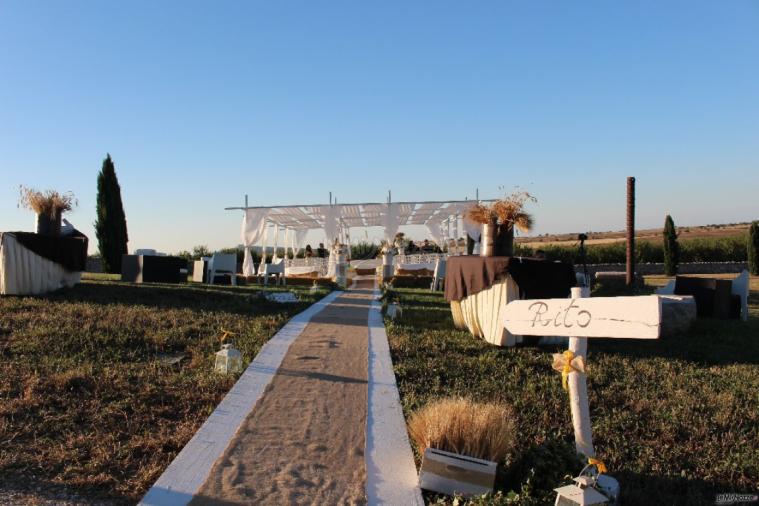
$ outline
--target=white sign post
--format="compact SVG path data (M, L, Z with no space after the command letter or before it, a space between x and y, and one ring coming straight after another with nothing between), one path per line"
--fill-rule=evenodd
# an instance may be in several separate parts
M588 298L581 288L572 288L571 299L552 299L518 300L507 303L503 317L506 330L517 335L548 336L569 336L569 351L583 363L587 361L587 338L614 338L659 339L661 331L662 299L656 296L611 297ZM593 446L587 394L586 375L575 368L568 369L567 381L577 452L589 457L596 457Z

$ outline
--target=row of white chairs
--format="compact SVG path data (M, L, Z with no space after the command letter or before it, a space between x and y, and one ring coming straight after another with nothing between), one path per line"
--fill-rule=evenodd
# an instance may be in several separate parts
M222 276L229 276L232 285L236 285L237 261L237 256L233 254L216 253L209 257L203 259L208 261L206 282L213 285L217 277ZM285 263L284 259L276 259L271 263L267 264L262 262L258 266L257 277L263 278L264 284L268 284L269 278L274 275L278 283L285 285Z

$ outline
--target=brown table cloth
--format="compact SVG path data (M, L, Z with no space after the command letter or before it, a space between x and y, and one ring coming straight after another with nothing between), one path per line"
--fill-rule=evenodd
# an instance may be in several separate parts
M528 258L512 257L452 256L447 259L445 287L445 298L449 301L457 301L491 287L496 282L504 279L507 275L511 275L525 298L529 299L540 298L564 298L569 296L571 287L575 286L576 280L573 265Z
M712 317L721 319L740 318L741 308L741 297L732 293L732 280L722 279L676 276L674 295L689 295L694 296L698 317Z
M40 256L60 265L65 269L72 272L80 272L85 270L88 245L88 238L79 231L75 231L71 235L55 237L26 232L5 232L14 236L17 242L27 249Z

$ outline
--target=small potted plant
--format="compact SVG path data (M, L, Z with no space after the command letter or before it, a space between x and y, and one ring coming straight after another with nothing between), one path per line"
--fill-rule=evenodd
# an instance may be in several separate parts
M396 251L393 245L382 239L380 252L382 257L382 261L381 266L378 266L378 271L383 282L388 279L392 278L394 270L394 258Z
M399 255L405 255L405 249L407 242L405 238L405 234L402 232L398 232L394 238L394 245L397 250Z
M23 186L20 186L19 206L33 211L37 214L36 231L38 234L51 236L59 236L61 231L62 214L71 210L79 204L72 192L62 193L52 190L41 191Z
M516 191L490 204L477 203L467 211L467 217L471 220L482 225L480 256L513 256L514 230L516 228L523 232L529 232L533 225L533 216L525 211L525 207L528 202L538 202L533 196L525 191Z
M419 480L421 488L450 495L458 494L472 496L492 492L495 482L497 465L513 452L516 440L515 416L510 406L502 403L478 403L466 398L455 397L441 399L432 402L413 414L408 423L409 434L423 457Z

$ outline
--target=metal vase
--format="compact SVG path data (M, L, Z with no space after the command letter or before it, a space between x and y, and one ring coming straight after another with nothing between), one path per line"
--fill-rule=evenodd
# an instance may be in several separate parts
M483 225L482 223L480 257L488 257L496 255L496 239L498 227L497 223L487 223Z
M62 217L59 211L52 216L45 213L37 214L36 227L36 233L42 235L57 237L60 236Z

